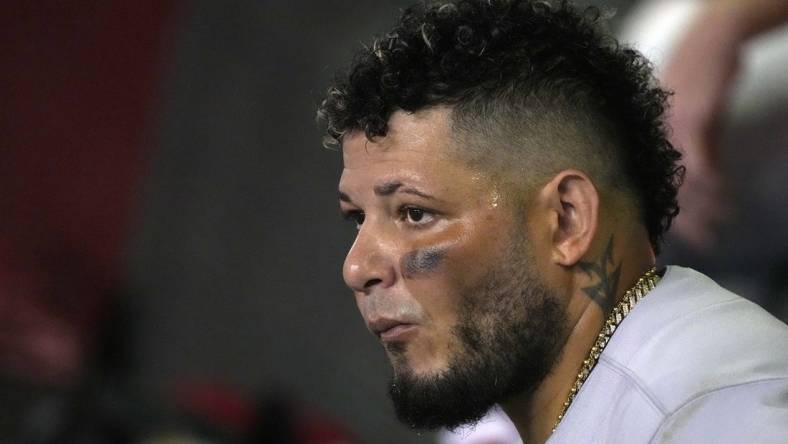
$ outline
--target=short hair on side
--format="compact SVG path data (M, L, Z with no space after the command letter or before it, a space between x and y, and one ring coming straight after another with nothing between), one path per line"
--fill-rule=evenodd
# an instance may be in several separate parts
M388 119L395 110L414 112L428 107L446 105L452 108L452 128L479 148L476 156L494 156L504 147L542 173L569 166L579 167L604 185L624 190L638 209L655 251L659 253L662 239L678 212L677 194L685 168L677 163L681 156L668 141L664 121L668 93L656 84L650 63L634 50L621 45L601 30L599 10L590 7L581 11L566 1L555 3L531 0L458 0L419 3L405 10L394 28L357 54L348 70L338 75L318 110L318 119L326 125L326 146L340 146L343 135L350 131L363 131L369 139L386 136Z

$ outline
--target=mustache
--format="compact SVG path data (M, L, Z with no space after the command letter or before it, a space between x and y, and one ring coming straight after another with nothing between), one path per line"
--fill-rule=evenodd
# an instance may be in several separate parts
M420 323L424 318L424 314L423 310L419 304L412 300L404 299L396 296L380 294L371 294L360 300L358 304L359 309L364 319L379 318L391 319L408 323Z

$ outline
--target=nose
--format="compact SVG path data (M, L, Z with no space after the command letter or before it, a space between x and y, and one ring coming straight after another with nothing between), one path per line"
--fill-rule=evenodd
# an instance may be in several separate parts
M343 268L343 277L347 286L355 292L369 293L375 287L386 288L392 286L396 282L395 255L395 248L380 231L376 231L369 219L360 229L354 243L346 256Z

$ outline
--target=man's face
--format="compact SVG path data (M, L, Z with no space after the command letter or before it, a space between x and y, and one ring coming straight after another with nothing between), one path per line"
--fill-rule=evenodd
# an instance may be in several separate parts
M531 261L525 223L512 196L504 196L499 183L488 172L462 161L452 143L447 108L432 108L412 114L397 112L390 118L388 135L371 143L360 131L347 135L343 141L344 169L339 187L342 212L358 223L358 235L344 263L343 276L370 331L380 339L395 370L391 392L400 418L417 427L454 426L477 419L493 404L517 392L531 388L550 370L564 323L561 303L537 280Z

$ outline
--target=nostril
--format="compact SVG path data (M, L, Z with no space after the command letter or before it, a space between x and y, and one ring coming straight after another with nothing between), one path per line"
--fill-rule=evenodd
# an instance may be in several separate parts
M369 288L382 282L382 280L377 278L373 279L371 279L366 282L364 286L364 288Z

